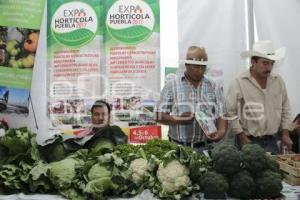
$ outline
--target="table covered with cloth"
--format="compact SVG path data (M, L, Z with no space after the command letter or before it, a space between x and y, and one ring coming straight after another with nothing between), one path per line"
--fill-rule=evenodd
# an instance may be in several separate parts
M18 194L8 195L0 195L0 200L67 200L61 196L57 195L53 195L37 194L26 195L22 193ZM291 200L296 200L300 199L300 186L293 186L283 182L282 199ZM151 192L150 190L144 190L142 193L131 198L110 198L110 200L158 200ZM203 194L199 193L200 194L194 194L191 196L186 198L185 200L191 200L204 199ZM232 198L227 198L230 199L234 199Z

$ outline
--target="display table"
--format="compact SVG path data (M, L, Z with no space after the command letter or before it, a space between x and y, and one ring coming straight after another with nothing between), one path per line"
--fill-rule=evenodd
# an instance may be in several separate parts
M286 200L296 200L300 199L300 186L293 186L288 184L284 182L283 183L283 189L281 193L283 194Z
M12 195L0 195L0 200L66 200L66 199L58 195L51 195L37 194L29 195L19 194L16 194ZM296 200L300 199L300 186L293 186L283 182L283 187L282 194L284 199L289 200ZM111 198L111 200L159 200L149 191L151 190L145 190L144 192L132 198ZM191 197L185 199L188 200L195 200L200 198L197 198L195 194Z

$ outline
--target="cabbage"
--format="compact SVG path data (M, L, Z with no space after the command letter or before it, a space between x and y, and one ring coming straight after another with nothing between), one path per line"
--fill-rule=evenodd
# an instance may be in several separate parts
M87 184L84 192L91 194L92 196L96 196L103 193L107 193L111 191L108 190L116 190L118 189L118 185L113 183L111 179L111 177L104 177L102 178L95 179L93 180L88 182Z
M75 168L76 163L77 161L75 159L71 158L66 158L66 159L59 161L51 163L49 167L48 175L51 181L57 189L63 188L67 188L71 186L72 182L76 175Z
M18 164L21 160L32 161L32 162L40 160L40 155L38 149L38 145L36 141L36 135L32 133L26 128L25 127L23 128L13 129L9 129L3 137L0 137L0 146L2 146L0 150L0 154L1 156L3 150L8 151L6 154L8 158L5 162L0 158L0 164L5 164L14 163Z
M109 152L113 150L115 145L114 144L111 140L104 138L98 138L93 141L92 142L91 148L91 152L96 153L100 153L104 152L108 150Z
M101 165L97 163L98 164L93 165L89 171L88 174L88 179L91 180L92 180L105 177L111 177L112 173L112 172L107 169L106 167L102 166Z

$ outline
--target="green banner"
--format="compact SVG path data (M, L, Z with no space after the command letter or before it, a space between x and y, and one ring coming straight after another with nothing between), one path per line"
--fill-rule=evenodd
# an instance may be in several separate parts
M148 125L155 124L153 109L156 99L154 94L159 94L160 90L160 11L158 0L105 0L105 18L102 19L105 26L104 38L105 56L105 65L109 84L108 95L107 99L112 103L114 111L114 118L116 123L127 121L129 125Z
M30 29L40 29L45 0L0 0L0 26L20 27Z
M32 70L28 69L23 70L10 68L4 68L0 67L0 85L1 85L14 88L27 89L31 87L32 74Z
M48 1L47 32L47 42L48 64L49 73L48 74L48 85L49 89L48 98L48 112L50 120L49 129L60 132L73 133L75 127L79 128L84 127L90 124L90 108L95 100L101 98L101 66L103 61L101 51L103 40L103 25L101 21L104 11L102 0L58 0L54 1Z
M0 105L0 113L8 113L28 114L29 97L32 79L32 75L40 33L39 29L41 24L45 0L0 0Z

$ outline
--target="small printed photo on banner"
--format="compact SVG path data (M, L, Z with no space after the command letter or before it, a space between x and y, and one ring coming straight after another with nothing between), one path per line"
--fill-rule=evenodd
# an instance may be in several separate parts
M82 99L75 99L73 100L67 100L66 103L66 110L68 114L73 113L73 114L80 113L82 114L85 113L85 107L84 100Z
M0 26L0 66L12 68L17 69L32 69L34 66L35 56L38 44L39 36L39 31L37 30L23 28L13 27Z
M126 110L141 110L142 105L141 102L141 97L139 96L134 96L130 97L124 97L123 100L123 109Z
M80 120L82 123L83 124L92 124L91 116L82 116L81 115Z
M155 100L151 99L142 99L141 96L130 96L132 97L115 98L117 97L111 98L109 98L108 103L109 101L112 108L112 123L127 122L129 127L130 126L156 125L156 121L154 119L154 108L156 104Z
M87 130L86 127L87 129L90 125L91 124L85 122L90 122L91 121L87 119L91 117L90 116L86 116L86 119L85 119L81 118L69 117L61 115L62 116L51 116L51 128L54 129L58 129L62 132L68 134L75 134L75 135L82 131Z
M81 119L76 116L70 115L72 116L66 115L61 115L57 116L52 116L52 120L54 117L55 121L59 121L60 123L58 124L70 125L81 124Z
M30 90L25 89L11 88L4 86L0 86L0 113L5 113L9 114L11 113L24 114L28 114L29 110L28 111L29 99Z
M49 102L48 105L48 112L51 114L64 114L65 112L65 104L64 100L54 100L56 101Z
M140 112L142 113L135 113L134 116L133 114L129 123L129 126L137 126L150 125L154 125L156 124L155 120L154 122L153 113L146 113Z
M80 130L90 126L92 124L91 113L90 109L95 100L89 99L53 99L48 101L48 109L50 124L51 129L58 129L63 132L67 132L73 134L80 129Z
M112 110L121 110L122 109L122 105L121 98L112 98L111 106Z
M78 116L74 115L69 115L65 114L63 115L52 115L51 114L50 119L52 126L58 128L63 129L63 127L68 127L69 129L81 127L85 127L89 126L92 122L91 120L91 116L87 115L82 115Z
M130 121L131 117L131 115L129 111L120 111L122 112L117 112L113 113L114 117L114 121L118 122L119 121Z
M149 113L148 112L152 113L154 112L154 108L156 104L155 100L151 99L147 99L143 100L142 104L142 108L143 112Z
M123 108L122 106L123 110L130 110L129 104L130 100L130 98L128 97L124 97L123 100Z

